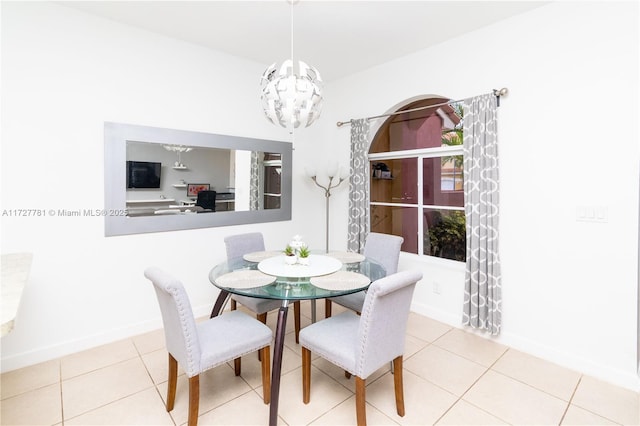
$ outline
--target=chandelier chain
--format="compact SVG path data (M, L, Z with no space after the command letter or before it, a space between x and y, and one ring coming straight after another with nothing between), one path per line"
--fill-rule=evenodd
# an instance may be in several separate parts
M293 8L294 4L291 0L290 5L290 46L291 60L293 63L294 59L294 13Z

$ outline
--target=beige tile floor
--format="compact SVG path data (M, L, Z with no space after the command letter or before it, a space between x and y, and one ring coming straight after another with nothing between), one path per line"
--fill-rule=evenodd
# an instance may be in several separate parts
M640 423L640 395L564 368L419 315L411 313L409 321L404 368L406 416L396 415L392 376L385 366L367 380L367 419L369 425L470 425L493 424L536 425L636 425ZM175 409L169 414L165 409L167 362L162 329L37 365L6 373L1 376L1 425L184 425L187 419L187 383L184 374L179 377ZM286 336L280 396L279 423L283 425L355 425L354 381L346 379L340 369L319 358L313 360L311 398L309 405L302 404L300 350L290 331ZM263 425L268 423L268 406L262 403L260 371L257 356L243 357L241 377L235 377L231 364L208 371L201 378L200 425ZM303 306L303 325L310 323L310 306L307 301ZM268 323L275 328L275 315L270 313ZM323 319L321 303L317 314ZM287 330L294 330L290 322Z

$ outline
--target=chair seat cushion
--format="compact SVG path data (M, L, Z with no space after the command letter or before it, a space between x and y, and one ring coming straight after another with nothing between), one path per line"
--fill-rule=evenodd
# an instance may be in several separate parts
M231 311L197 324L197 328L201 347L201 371L209 369L238 357L258 350L265 346L270 345L272 340L272 332L270 328L245 313L238 311Z
M363 291L356 293L330 298L331 301L336 303L349 309L353 310L361 313L366 295L367 294Z
M232 298L233 299L253 312L257 314L265 313L277 309L281 306L282 302L281 300L271 299L267 299L257 298L245 296L233 295Z
M312 352L331 362L354 375L355 373L356 362L355 355L355 345L357 341L360 317L352 312L348 311L310 325L302 329L299 337L300 345L308 349Z

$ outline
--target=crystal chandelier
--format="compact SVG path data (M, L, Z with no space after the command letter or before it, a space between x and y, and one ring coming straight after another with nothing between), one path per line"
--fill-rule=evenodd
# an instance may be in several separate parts
M263 109L266 116L272 123L291 130L300 126L307 127L317 120L321 113L322 101L322 87L323 83L319 72L313 67L302 61L294 61L293 48L293 1L289 0L291 4L291 59L285 60L278 71L275 62L264 72L261 78L261 100Z

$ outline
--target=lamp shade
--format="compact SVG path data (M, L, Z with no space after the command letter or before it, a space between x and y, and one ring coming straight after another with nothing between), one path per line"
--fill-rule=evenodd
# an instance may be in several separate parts
M278 71L275 63L268 67L261 78L261 99L264 112L267 118L273 123L291 130L300 126L307 127L317 120L321 114L322 102L322 89L323 83L319 72L314 68L301 61L297 61L297 73L292 60L285 60Z

